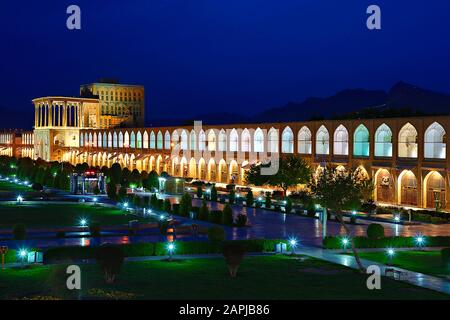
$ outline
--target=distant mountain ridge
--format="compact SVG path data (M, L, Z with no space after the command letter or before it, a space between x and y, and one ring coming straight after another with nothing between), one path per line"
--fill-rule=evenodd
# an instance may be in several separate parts
M301 121L317 119L370 118L433 115L442 115L450 114L450 94L440 93L400 81L387 90L347 89L325 98L315 97L310 97L301 102L290 102L283 106L269 109L250 118L240 115L229 113L217 113L201 115L195 118L207 124L247 123ZM169 120L175 125L192 124L192 120ZM155 122L165 122L161 120Z

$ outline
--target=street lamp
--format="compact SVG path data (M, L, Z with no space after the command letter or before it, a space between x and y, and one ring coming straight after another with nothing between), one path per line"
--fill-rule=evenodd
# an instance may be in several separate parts
M86 227L87 225L87 219L83 218L82 217L79 221L80 226L82 227Z
M295 253L295 249L298 245L298 242L296 238L291 238L290 237L289 242L291 249L291 254L294 255Z
M417 236L416 234L415 241L416 245L421 248L423 247L425 243L425 239L423 235L419 234Z
M394 222L399 223L401 220L399 213L398 215L397 213L394 217Z
M175 249L175 244L171 242L172 243L168 243L167 248L167 250L169 254L169 261L171 261L173 256L173 253Z
M26 249L20 249L18 253L19 257L21 261L22 265L23 266L28 253Z
M19 204L23 202L23 198L20 194L19 197L18 195L16 201L17 199L17 203L19 203Z

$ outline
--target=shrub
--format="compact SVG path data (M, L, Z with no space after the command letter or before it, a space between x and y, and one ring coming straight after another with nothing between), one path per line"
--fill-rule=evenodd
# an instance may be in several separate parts
M270 194L266 194L265 201L265 207L269 209L271 208L271 198Z
M236 197L234 188L232 189L230 189L228 197L229 201L229 204L234 204L235 202Z
M355 248L385 248L389 247L396 248L408 248L417 246L415 237L384 237L376 239L372 239L367 237L353 237ZM436 237L426 237L427 247L446 247L450 246L450 237L442 236L438 236ZM341 237L328 236L324 239L323 243L323 247L327 249L341 249L342 247Z
M231 206L228 204L226 204L223 210L222 217L222 224L227 225L232 225L234 220L233 216L233 212Z
M150 206L151 208L156 210L157 208L158 203L158 199L156 195L157 194L152 194L150 201Z
M219 226L212 226L208 228L208 240L212 242L221 242L225 240L225 232L223 228Z
M96 186L93 191L93 192L95 195L99 195L100 194L100 190L98 186Z
M434 224L446 223L447 221L446 219L439 217L431 217L430 222Z
M213 184L210 190L211 190L210 193L210 200L216 202L218 197L217 190L215 186L215 184Z
M203 197L203 193L202 186L198 186L197 189L196 193L197 197L197 198L201 199Z
M164 206L164 199L158 199L157 201L157 205L156 209L158 210L162 210Z
M254 198L252 190L249 190L246 196L246 205L249 206L253 206L254 200Z
M236 223L238 227L242 227L246 226L247 222L248 218L247 220L247 215L239 213L237 216L236 221Z
M355 216L351 216L350 219L350 223L352 224L356 224L356 217ZM339 221L337 217L336 215L336 220Z
M101 234L101 225L99 223L95 222L94 222L89 225L89 231L91 236L94 237L99 237Z
M188 217L189 216L192 209L192 201L191 197L188 193L184 193L180 201L179 214L182 216Z
M16 223L13 227L13 232L12 230L13 236L13 238L16 240L24 240L26 237L27 230L25 225L21 223L17 224Z
M191 211L193 212L193 217L194 219L198 219L198 216L200 211L200 207L194 206L193 206Z
M285 212L289 214L290 213L291 213L293 207L292 204L292 200L288 197L286 197L285 202L286 200L285 207Z
M173 205L172 203L172 208L173 214L178 215L180 214L180 204L174 203Z
M200 209L198 217L199 220L207 221L208 220L209 210L205 199L203 199L201 208Z
M370 223L367 229L367 234L368 238L372 239L376 239L384 237L384 228L381 224L375 223Z
M108 283L113 283L116 277L119 273L122 265L124 261L124 255L123 251L120 247L116 246L107 245L105 246L101 246L98 251L97 256L97 261L101 268L104 274L105 280Z
M169 222L166 220L159 220L158 223L158 227L160 231L160 232L162 235L166 235L167 234L167 230L169 226Z
M170 200L171 199L165 199L163 205L163 211L170 213L172 210L172 206Z
M444 265L448 265L450 262L450 248L445 248L441 250L441 256L442 262Z
M243 244L238 242L230 242L223 245L223 254L230 273L230 275L232 278L236 277L237 271L239 266L243 259L245 252L245 248Z

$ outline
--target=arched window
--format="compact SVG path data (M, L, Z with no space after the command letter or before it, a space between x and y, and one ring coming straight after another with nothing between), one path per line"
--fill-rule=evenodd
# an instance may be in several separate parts
M226 133L222 128L221 131L219 133L218 150L219 151L226 151L226 146L227 142Z
M138 149L142 148L142 135L140 131L139 130L136 136L136 148L140 148Z
M123 148L124 146L124 137L122 132L120 130L118 138L119 139L118 144L119 142L119 148Z
M337 128L334 133L334 146L333 151L335 155L348 155L348 132L346 128L341 124Z
M79 146L82 147L84 146L84 137L83 133L81 133L79 139Z
M304 126L303 126L298 133L298 152L301 154L311 154L312 150L311 151L312 142L311 140L312 136L311 132L308 127Z
M109 132L108 135L108 147L111 148L113 147L113 141L111 132Z
M257 128L254 134L254 152L264 152L264 136L263 131L259 128Z
M369 156L369 132L367 128L362 124L360 124L357 128L354 133L354 146L353 155L356 156L361 156L365 157Z
M199 148L197 148L201 151L204 151L206 148L206 136L203 130L202 129L199 133Z
M282 153L293 153L294 151L294 142L293 133L290 127L286 127L283 131L282 136Z
M249 152L251 151L250 144L250 134L247 128L245 128L242 133L241 136L241 151L245 152Z
M144 131L143 138L143 147L144 149L148 149L149 147L149 139L148 132L146 131Z
M154 149L156 148L156 143L155 134L152 130L150 134L150 139L149 148ZM162 141L161 142L162 144Z
M113 137L113 148L117 148L118 146L118 137L117 132L114 132Z
M177 146L179 143L179 135L177 130L174 130L172 134L172 141L171 139L173 147Z
M188 150L188 140L186 130L182 130L181 137L181 149L184 150Z
M99 132L97 136L97 144L100 149L102 146L102 134Z
M418 155L417 148L418 148L417 141L417 131L414 126L407 122L401 129L398 136L398 156L408 158L417 158L417 153Z
M103 148L110 147L111 147L110 143L108 146L108 137L105 131L103 134L103 144L102 142ZM110 137L110 134L109 135Z
M279 148L278 145L278 131L274 128L273 127L269 130L268 137L268 152L275 153L277 153Z
M211 151L215 151L216 149L216 136L213 129L210 129L208 133L208 150Z
M134 132L132 130L130 137L130 148L136 148L136 137Z
M89 141L90 143L89 139L89 135L86 133L85 132L84 139L85 145L89 146Z
M424 142L425 158L438 159L446 159L446 144L445 137L446 133L443 127L439 123L435 122L429 126L425 132Z
M196 150L196 134L194 130L193 129L190 133L190 150Z
M170 143L171 145L171 139L170 134L167 130L165 133L164 140L164 145L165 149L169 149L171 148Z
M375 156L378 157L392 157L392 132L390 128L385 124L384 123L378 127L375 133Z
M158 131L157 136L157 149L163 149L163 139L162 132L160 131Z
M233 128L230 133L230 144L229 149L230 147L230 152L233 152L238 151L238 135L237 131Z
M323 124L318 130L316 134L316 154L329 154L329 133L325 126Z

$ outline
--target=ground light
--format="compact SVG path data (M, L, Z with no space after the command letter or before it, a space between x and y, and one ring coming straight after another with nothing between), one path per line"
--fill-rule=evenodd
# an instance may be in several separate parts
M344 237L341 239L341 243L343 247L343 248L345 252L347 248L350 243L350 239L348 237Z
M414 239L417 246L421 248L422 247L425 245L425 237L423 235L419 234L417 235L416 235Z
M352 215L355 216L356 216L357 212L356 211L352 211Z
M86 227L87 225L87 219L83 218L82 217L79 221L79 225L82 227Z
M295 238L290 238L289 240L289 244L291 248L291 254L293 255L295 254L295 250L298 245L298 240Z
M126 203L123 203L123 207L126 211L128 207L128 202L124 202Z
M23 201L23 197L21 195L17 196L17 200L16 198L17 202L18 203L22 203Z
M24 264L28 253L26 249L20 249L18 252L19 259L20 259L23 267Z
M161 214L159 218L161 219L159 220L164 220L165 216Z
M396 223L400 222L401 218L400 220L400 214L399 216L398 214L394 216L394 220Z
M167 248L167 249L169 256L169 261L171 261L173 256L173 252L175 251L175 245L172 241L171 243L168 243Z
M395 250L392 248L388 248L386 249L386 253L387 255L389 260L389 264L392 264L393 257L395 256Z

